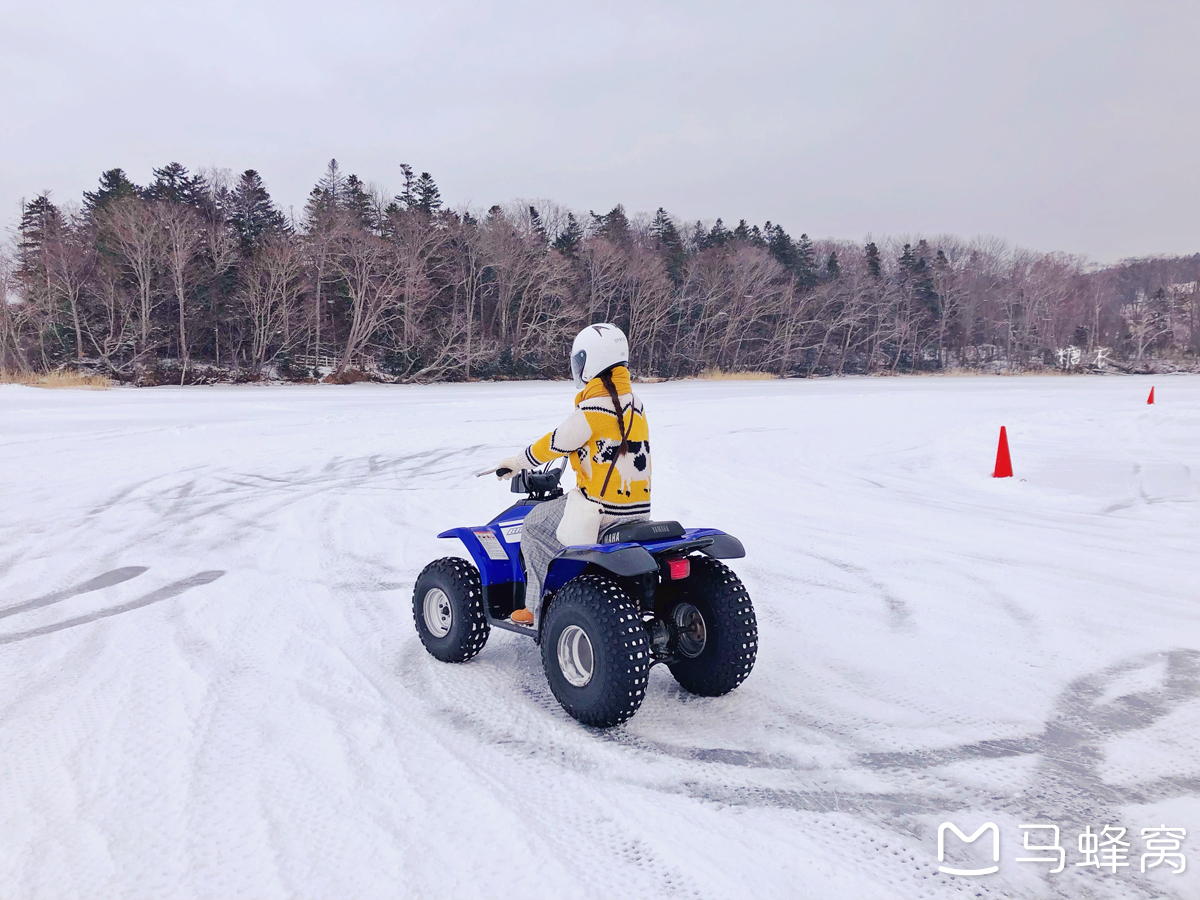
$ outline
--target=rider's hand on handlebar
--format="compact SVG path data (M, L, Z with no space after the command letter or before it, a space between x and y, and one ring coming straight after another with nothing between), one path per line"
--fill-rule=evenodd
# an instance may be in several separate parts
M498 463L495 467L497 477L504 480L511 479L516 473L529 468L528 462L522 457L509 457Z

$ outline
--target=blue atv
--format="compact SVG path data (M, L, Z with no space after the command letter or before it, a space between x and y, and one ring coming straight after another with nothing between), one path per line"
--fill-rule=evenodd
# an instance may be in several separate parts
M449 529L437 537L461 539L474 562L450 556L427 564L414 585L413 614L417 633L430 654L445 662L464 662L481 652L493 626L525 635L540 645L543 666L552 691L565 710L583 724L608 728L629 719L642 704L651 666L664 662L682 688L702 696L721 696L738 687L752 671L757 653L757 623L751 600L742 582L719 559L744 557L744 548L737 538L712 528L685 529L676 521L646 522L615 527L602 535L600 544L566 547L552 560L545 580L542 613L535 628L510 621L513 611L525 607L525 578L520 538L524 517L538 504L562 496L563 463L513 476L511 491L527 495L484 526Z

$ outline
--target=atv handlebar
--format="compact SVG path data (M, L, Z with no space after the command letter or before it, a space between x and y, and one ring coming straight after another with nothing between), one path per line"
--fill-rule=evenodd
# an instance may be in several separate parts
M475 473L475 477L482 477L490 475L494 475L499 478L503 478L513 471L511 468L502 466L497 468L488 468Z
M511 492L516 493L526 493L533 499L553 499L563 494L559 483L567 465L565 457L550 463L538 470L522 470L515 473L511 480ZM510 467L503 467L490 468L476 473L477 478L493 474L501 479L514 471Z
M543 499L549 499L562 493L559 483L566 466L566 461L564 457L559 465L553 462L549 464L544 468L536 471L524 470L515 474L511 481L511 492L516 493L525 493L536 497L540 495ZM503 474L498 471L498 475Z

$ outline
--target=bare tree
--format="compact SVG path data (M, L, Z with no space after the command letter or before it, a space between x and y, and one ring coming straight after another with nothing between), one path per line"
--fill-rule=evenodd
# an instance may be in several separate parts
M52 291L65 302L70 317L77 359L83 359L83 329L81 323L81 309L83 297L92 278L97 260L95 246L78 226L69 226L53 236L43 248L46 260Z
M1144 292L1139 292L1135 299L1121 307L1121 315L1129 332L1131 342L1134 348L1134 361L1141 362L1147 349L1161 337L1171 331L1171 321L1167 312L1166 291L1161 288L1156 293L1148 297Z
M400 300L403 294L404 273L397 261L392 244L372 234L355 230L347 233L340 244L334 266L345 283L350 303L350 322L337 372L344 373L355 359L360 356L368 341L383 327L400 315Z
M0 369L12 367L25 370L28 366L23 346L23 338L28 332L29 309L20 295L21 283L17 271L18 267L14 255L6 248L0 245Z
M188 299L193 280L196 276L197 252L204 239L204 233L199 215L190 207L174 203L158 203L155 210L163 238L165 262L172 292L176 301L178 317L178 342L181 365L181 384L183 384L189 360L189 351L187 327Z
M661 333L668 323L671 311L673 287L662 257L648 249L634 247L630 253L622 280L623 293L628 310L628 328L634 346L640 348L635 357L652 373L655 369L655 349Z
M147 203L132 198L113 203L103 216L102 224L107 238L117 252L136 291L139 337L135 355L142 356L149 350L153 326L153 314L159 301L156 277L164 243L161 225L151 206Z
M430 228L421 215L410 211L395 213L391 222L394 258L399 273L402 305L396 340L400 353L409 358L410 363L404 377L425 377L429 374L419 361L426 338L436 332L435 307L440 280L452 295L459 290L469 292L464 301L469 310L474 307L471 292L481 277L475 258L463 250L471 245L463 244L461 233L454 234L462 225L461 221L446 228ZM442 370L445 348L454 343L443 338L437 342L440 348L434 355L437 361L428 363L436 370ZM461 332L470 348L471 320L470 315L461 325ZM469 371L470 353L461 366ZM449 241L455 241L457 252L450 252ZM460 330L457 325L449 331L457 335Z
M587 241L585 250L580 256L583 275L583 290L585 301L585 322L590 323L600 321L612 321L618 317L616 313L624 262L623 253L619 247L605 238L593 238Z
M128 361L121 359L136 341L136 334L134 301L126 287L122 272L118 266L101 261L89 285L88 298L88 314L82 321L84 330L95 352L112 370L117 371L128 368Z
M476 241L480 247L481 276L486 272L486 283L479 283L482 304L480 317L487 336L509 351L515 364L535 348L561 343L564 322L575 320L575 311L568 309L569 271L562 257L549 251L543 237L532 227L527 213L514 224L505 213L493 210L482 227L478 228Z
M311 345L313 357L320 357L322 345L322 329L328 295L326 289L336 270L335 261L338 248L352 227L344 214L336 208L323 208L317 210L303 239L313 286L313 300L311 318L312 340Z
M241 297L249 327L251 343L249 355L250 366L255 373L260 372L262 367L293 346L288 324L298 309L304 282L304 268L302 259L296 247L287 240L275 238L266 240L244 267Z

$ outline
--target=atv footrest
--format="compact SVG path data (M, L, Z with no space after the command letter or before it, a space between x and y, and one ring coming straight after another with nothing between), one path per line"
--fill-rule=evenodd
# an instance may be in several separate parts
M491 627L498 628L530 637L536 638L538 633L537 628L530 626L524 626L513 622L509 619L493 619L490 622Z

